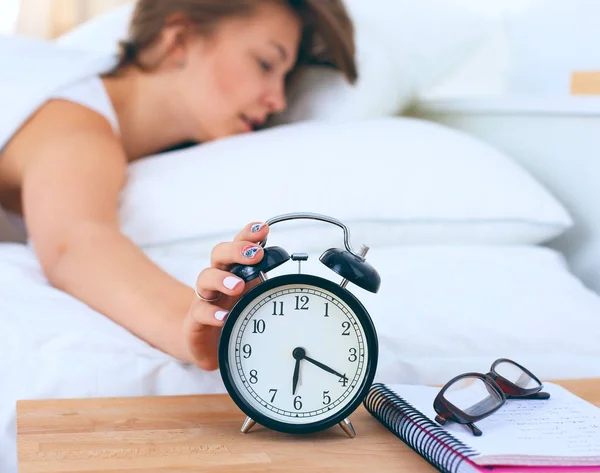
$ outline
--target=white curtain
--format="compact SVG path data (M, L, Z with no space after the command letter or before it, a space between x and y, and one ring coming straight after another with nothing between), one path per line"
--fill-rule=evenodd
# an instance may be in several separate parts
M128 0L9 0L8 1L19 1L19 14L16 29L16 33L20 35L48 39L55 38L93 17L103 13L118 5L125 3ZM0 0L1 3L7 0Z
M0 35L6 35L13 34L15 31L16 24L19 7L19 0L0 0Z

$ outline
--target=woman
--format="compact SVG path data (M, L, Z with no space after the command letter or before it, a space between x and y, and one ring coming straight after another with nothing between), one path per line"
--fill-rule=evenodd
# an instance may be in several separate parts
M92 77L59 91L31 117L0 153L0 205L14 215L23 216L29 238L50 283L86 303L162 351L206 370L216 370L218 338L228 310L250 287L227 271L230 264L259 262L264 254L257 243L266 237L269 229L254 222L246 227L230 242L224 242L214 247L210 266L200 273L195 290L179 282L151 262L144 253L120 232L117 215L119 194L126 182L127 165L135 160L191 142L200 143L249 132L263 125L269 116L286 108L285 83L300 62L326 63L340 69L352 83L356 78L352 25L340 0L139 0L133 17L130 32L117 68L101 77ZM198 201L199 208L211 203Z

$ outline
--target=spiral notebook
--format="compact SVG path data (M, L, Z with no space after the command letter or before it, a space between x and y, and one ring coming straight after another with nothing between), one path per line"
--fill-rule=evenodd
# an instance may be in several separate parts
M433 420L436 414L432 404L440 388L427 386L405 385L387 385L375 382L363 402L367 410L393 433L440 471L444 473L490 471L494 473L520 471L543 472L600 472L600 409L558 385L544 382L544 390L552 395L549 400L508 400L496 413L476 423L484 434L476 438L466 427L450 422L443 427Z

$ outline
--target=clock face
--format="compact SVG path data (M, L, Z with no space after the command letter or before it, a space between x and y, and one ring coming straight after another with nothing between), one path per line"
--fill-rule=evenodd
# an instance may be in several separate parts
M254 420L275 429L289 431L316 430L340 421L359 405L373 378L377 357L377 345L375 331L370 318L362 305L353 295L333 282L310 275L294 274L270 279L250 290L231 312L223 330L220 353L223 377L236 403Z

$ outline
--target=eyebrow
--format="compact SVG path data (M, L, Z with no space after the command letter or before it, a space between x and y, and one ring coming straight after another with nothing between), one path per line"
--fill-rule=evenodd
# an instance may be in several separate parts
M272 42L270 44L279 50L281 56L284 61L287 60L288 56L288 55L285 49L281 44L274 41L270 41Z

